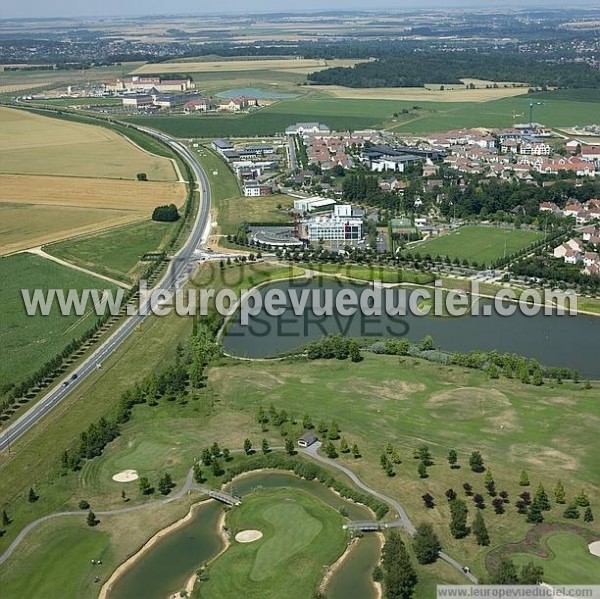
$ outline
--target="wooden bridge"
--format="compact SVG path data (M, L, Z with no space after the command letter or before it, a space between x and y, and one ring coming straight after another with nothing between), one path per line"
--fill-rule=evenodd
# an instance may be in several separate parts
M216 500L231 506L237 505L241 503L241 499L238 497L227 493L222 491L211 490L207 490L206 492L208 496Z
M361 531L365 532L374 531L385 530L389 528L394 528L403 526L401 520L389 522L369 521L355 521L347 523L342 527L346 530Z

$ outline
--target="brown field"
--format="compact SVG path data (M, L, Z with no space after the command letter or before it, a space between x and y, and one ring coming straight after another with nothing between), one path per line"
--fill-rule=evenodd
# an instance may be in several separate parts
M172 161L146 152L123 137L104 128L64 121L17 110L0 108L0 255L20 251L40 245L147 219L156 206L171 203L181 206L185 202L186 185L178 181ZM137 172L146 172L150 180L146 182L137 182Z
M19 174L44 174L123 179L133 180L138 172L145 172L151 181L176 181L177 177L173 164L169 159L149 154L115 132L100 127L70 122L12 109L0 108L0 172Z
M149 218L153 209L158 205L172 203L181 206L185 199L185 183L147 182L71 177L0 175L0 255L20 251L46 243L65 239Z
M351 66L360 61L352 60L343 60L331 61L308 59L291 60L275 59L265 60L231 60L163 63L159 65L153 64L147 64L135 70L134 74L155 73L174 73L247 71L280 70L293 70L301 73L305 71L308 73L331 66Z
M39 81L34 83L28 83L6 84L0 84L0 94L7 93L11 93L34 88L43 87L51 84L49 81Z
M437 89L419 88L369 88L359 89L334 86L311 85L308 89L323 91L337 98L349 99L414 101L451 102L485 102L526 94L526 88L518 88L477 89L471 90L463 87L452 89L439 90L439 85Z
M8 175L0 175L0 203L5 202L101 209L126 210L138 212L148 212L158 205L173 203L181 207L185 199L185 183L144 182L120 180L71 177Z
M65 206L55 206L8 203L0 203L0 256L21 251L55 241L62 240L137 221L147 217L147 213L124 210L96 209Z

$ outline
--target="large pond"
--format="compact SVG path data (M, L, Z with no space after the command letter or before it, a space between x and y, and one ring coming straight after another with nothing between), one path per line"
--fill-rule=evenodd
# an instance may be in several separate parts
M415 342L428 335L433 336L436 346L446 350L464 352L475 350L509 352L533 358L547 366L575 367L584 377L600 379L600 361L597 356L600 345L600 317L582 315L572 316L547 316L541 313L535 316L526 316L518 311L511 316L502 316L494 312L489 316L444 317L407 315L400 317L366 317L359 313L351 317L333 316L316 316L312 313L310 300L302 316L295 316L289 299L283 316L270 316L264 312L249 319L248 325L241 325L239 312L230 322L223 343L225 351L235 356L255 358L272 357L294 349L327 334L338 333L354 337L405 337ZM359 294L365 287L342 284L330 280L291 281L272 284L261 289L262 296L275 287L285 292L292 287L331 289L334 295L342 289L352 289Z
M109 599L166 599L169 595L182 589L191 575L203 564L215 556L222 549L222 541L217 528L222 505L214 501L198 508L189 522L163 538L118 579L109 595ZM379 557L379 544L375 535L367 535L357 543L348 559L330 580L329 599L374 599L375 595L371 579L371 572ZM325 486L315 481L306 481L287 473L270 471L253 473L243 476L229 485L229 490L242 497L257 488L270 488L287 487L298 488L308 491L335 509L345 508L349 518L357 520L371 519L372 515L365 507L351 503L341 498Z

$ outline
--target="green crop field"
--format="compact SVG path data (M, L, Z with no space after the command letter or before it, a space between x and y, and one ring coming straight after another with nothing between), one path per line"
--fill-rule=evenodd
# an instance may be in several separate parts
M234 137L268 135L283 132L287 126L300 121L318 121L327 125L333 130L357 130L374 127L384 127L398 132L423 133L470 127L510 127L516 122L527 122L529 113L529 105L532 99L528 94L486 102L441 102L378 100L363 100L327 98L322 93L292 100L284 100L249 114L224 116L216 115L130 117L132 122L155 127L176 136L208 138L222 136ZM544 104L535 107L534 119L552 127L562 127L596 122L600 103L594 90L568 90L570 93L548 92L535 100ZM394 120L394 113L401 113L403 109L410 110L409 114L400 115Z
M471 261L476 261L481 265L489 265L492 261L504 257L506 247L506 256L530 245L544 234L536 231L507 229L477 226L464 226L454 232L429 239L411 246L410 251L413 255L418 252L422 257L428 254L433 258L437 256L464 259Z
M39 316L31 317L26 314L21 293L21 289L28 289L32 294L35 289L47 290L51 288L67 290L98 289L117 289L114 285L33 255L20 254L0 259L0 278L3 282L0 294L3 310L2 326L0 330L0 340L4 353L4 358L0 363L0 379L4 383L13 383L33 373L48 360L61 351L73 339L79 336L95 323L97 317L89 311L83 316L61 316L58 306L54 305L49 317Z
M174 224L146 221L141 223L115 229L105 233L98 234L75 240L46 245L43 249L52 255L103 275L132 284L139 267L141 258L144 254L162 250L174 227Z
M210 568L209 581L200 585L197 598L226 599L243 596L249 599L269 598L278 599L285 596L292 587L297 599L312 599L322 576L323 567L332 563L340 556L346 546L346 533L342 530L343 518L337 512L308 493L298 489L260 490L244 499L243 503L229 513L226 523L233 536L242 530L255 529L263 533L263 538L253 543L243 544L233 541L231 546Z

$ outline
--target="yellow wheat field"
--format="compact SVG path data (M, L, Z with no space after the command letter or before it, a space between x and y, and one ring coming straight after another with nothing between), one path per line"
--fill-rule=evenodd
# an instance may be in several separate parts
M133 74L158 73L183 73L216 72L272 70L305 69L315 69L326 67L328 63L324 60L310 59L287 60L275 59L268 59L266 60L234 60L186 62L153 64L147 64L135 70Z
M150 180L161 181L176 181L177 177L173 164L169 159L153 155L139 148L122 136L102 127L76 123L13 109L0 108L0 173L33 174L43 174L124 179L134 180L138 172L145 172Z
M0 256L25 250L52 242L94 233L106 229L139 221L149 217L147 213L124 210L96 209L62 206L34 205L22 203L0 203Z
M456 88L443 90L423 88L349 88L338 86L330 86L312 85L307 89L323 91L337 98L361 100L386 100L436 102L486 102L526 94L527 88L500 87L496 89L476 89Z
M143 182L123 180L24 175L0 175L0 203L20 203L53 206L66 206L79 208L108 209L149 213L158 205L173 203L180 207L184 204L186 187L184 183L158 182Z

